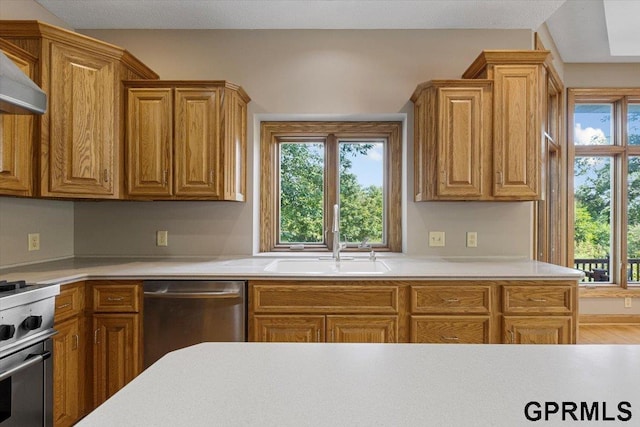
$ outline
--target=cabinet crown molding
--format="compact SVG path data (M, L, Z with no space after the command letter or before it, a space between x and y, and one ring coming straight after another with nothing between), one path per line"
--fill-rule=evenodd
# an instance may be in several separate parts
M480 54L462 75L462 79L473 79L480 76L486 67L491 65L506 64L514 65L515 64L544 64L550 56L550 51L546 50L483 50Z

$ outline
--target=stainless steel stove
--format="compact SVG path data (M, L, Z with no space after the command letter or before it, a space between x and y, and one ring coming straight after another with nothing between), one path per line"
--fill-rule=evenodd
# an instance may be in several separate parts
M52 426L52 337L56 332L53 328L55 297L59 292L59 285L46 285L30 284L23 281L8 281L0 280L0 427Z

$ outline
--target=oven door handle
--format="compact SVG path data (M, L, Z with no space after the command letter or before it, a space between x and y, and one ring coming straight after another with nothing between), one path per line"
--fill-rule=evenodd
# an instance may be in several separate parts
M30 367L38 364L47 359L51 356L51 351L45 351L40 354L32 354L28 356L26 360L22 363L6 371L0 373L0 381L4 380L12 376L17 373Z

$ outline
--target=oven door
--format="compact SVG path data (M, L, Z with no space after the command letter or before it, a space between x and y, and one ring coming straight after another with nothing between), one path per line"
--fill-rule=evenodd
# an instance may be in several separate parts
M52 425L52 363L51 356L52 340L49 338L31 345L17 352L0 358L0 427L39 427Z

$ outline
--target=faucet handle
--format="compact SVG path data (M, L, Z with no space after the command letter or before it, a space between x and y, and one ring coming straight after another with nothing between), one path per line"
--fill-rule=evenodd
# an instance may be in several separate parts
M371 244L367 243L369 242L369 237L365 237L363 240L358 246L359 249L370 249L372 248Z

